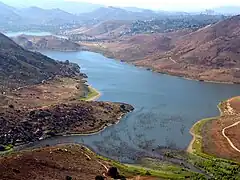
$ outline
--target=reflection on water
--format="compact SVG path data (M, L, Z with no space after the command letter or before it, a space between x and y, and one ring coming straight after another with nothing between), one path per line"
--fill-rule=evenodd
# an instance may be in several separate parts
M218 115L217 104L221 101L233 96L239 95L240 91L240 85L215 84L186 80L181 78L165 75L158 74L135 67L131 65L103 57L102 55L90 52L59 52L45 51L43 53L53 58L61 60L69 60L77 63L82 67L82 71L88 75L88 82L102 92L102 96L99 100L106 101L125 102L135 106L135 111L129 114L121 120L119 124L109 127L104 131L98 134L85 136L60 137L43 141L39 145L66 143L83 143L100 154L105 156L124 161L128 161L144 155L159 156L152 151L159 147L168 147L180 149L185 149L188 145L191 139L191 135L189 134L189 130L195 122L203 118L214 116Z

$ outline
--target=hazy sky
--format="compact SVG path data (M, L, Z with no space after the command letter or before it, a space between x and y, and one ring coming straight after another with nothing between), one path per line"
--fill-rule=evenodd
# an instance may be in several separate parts
M22 6L31 5L29 6L35 5L40 3L45 5L50 4L54 1L54 2L71 1L82 2L86 2L96 4L101 4L109 6L122 6L127 7L127 6L144 8L148 8L158 10L162 10L183 11L195 11L209 9L214 7L229 6L240 6L240 0L0 0L1 1L8 4L17 6L21 5Z
M116 6L132 6L144 8L161 9L165 9L165 10L169 9L171 10L180 9L191 10L202 9L206 9L214 7L225 6L240 6L240 0L67 0L69 1L90 2L90 3L101 4Z

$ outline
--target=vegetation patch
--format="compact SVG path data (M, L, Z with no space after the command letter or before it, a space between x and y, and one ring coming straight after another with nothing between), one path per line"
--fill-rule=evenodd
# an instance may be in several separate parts
M187 179L185 178L197 179L201 178L204 179L204 175L192 172L179 166L171 165L172 164L161 163L157 161L148 159L149 160L144 160L144 163L140 165L124 164L122 164L116 161L111 160L105 157L100 156L96 156L100 159L108 162L113 166L119 169L119 170L121 174L122 175L126 177L143 176L148 176L161 178L168 179Z
M188 161L198 167L205 171L208 175L217 179L240 179L240 163L224 159L219 158L212 155L207 154L203 152L202 145L202 127L203 129L205 123L209 121L217 120L218 118L219 117L215 117L213 118L203 119L194 125L191 131L195 136L195 140L192 145L193 152L189 156ZM219 106L218 106L222 115L223 106L222 102Z
M80 100L87 101L89 101L95 98L96 96L96 99L99 95L100 97L100 93L95 89L90 86L88 86L88 92L87 96L80 98Z
M10 144L8 145L0 145L0 154L3 153L9 152L12 151L13 147L14 146Z

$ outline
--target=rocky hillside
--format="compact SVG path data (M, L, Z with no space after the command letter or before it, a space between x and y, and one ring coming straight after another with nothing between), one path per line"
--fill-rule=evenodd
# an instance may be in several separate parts
M78 44L68 40L68 39L61 38L54 36L35 36L22 35L12 38L16 43L23 47L23 48L33 50L31 49L38 50L50 50L69 51L77 51L82 49L82 47Z
M36 53L25 50L10 39L2 34L0 34L0 87L8 87L15 88L24 85L35 84L47 79L50 79L57 75L62 76L74 76L79 74L79 66L74 64L58 62L43 55L39 53Z
M16 145L23 144L43 139L57 135L66 134L76 134L96 132L100 130L109 125L114 124L118 121L121 116L133 110L132 106L125 104L115 103L95 102L91 102L79 101L76 103L60 104L40 109L36 109L31 111L20 109L9 108L5 110L1 109L0 130L0 144L6 145L11 144Z

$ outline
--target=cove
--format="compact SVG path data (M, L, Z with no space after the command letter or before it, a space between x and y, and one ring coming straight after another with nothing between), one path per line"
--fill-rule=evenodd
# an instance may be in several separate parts
M80 143L89 147L94 151L104 156L118 160L122 162L129 162L129 160L140 156L153 154L153 149L167 147L174 149L186 149L192 138L189 131L193 124L199 120L205 118L219 115L217 105L219 102L240 94L240 85L218 84L194 81L184 79L177 77L156 73L118 61L104 57L100 54L91 52L64 52L42 51L42 53L56 60L68 60L80 64L82 72L88 75L88 83L100 91L102 95L99 101L108 101L129 103L135 107L134 112L130 113L126 116L117 124L109 127L97 134L81 136L58 137L38 142L29 146L39 147L47 145L53 145L65 143Z

